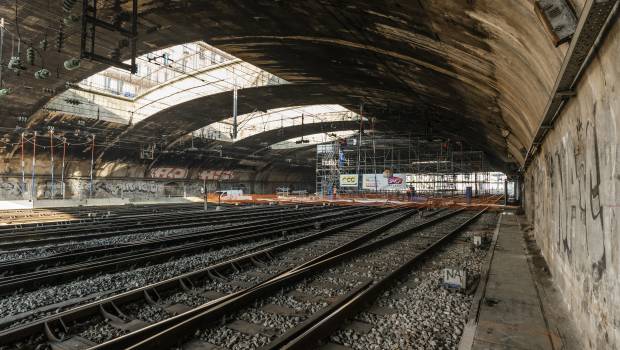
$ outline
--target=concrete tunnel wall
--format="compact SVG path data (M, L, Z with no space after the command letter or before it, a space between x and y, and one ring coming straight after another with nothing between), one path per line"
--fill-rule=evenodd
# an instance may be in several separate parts
M211 191L222 189L243 189L244 193L273 194L278 187L284 186L296 190L306 190L311 194L314 190L313 170L303 167L287 169L274 165L253 169L229 168L225 166L214 164L192 167L156 166L154 177L146 163L123 162L117 161L104 163L95 169L91 195L89 172L90 172L90 161L75 159L67 162L65 170L65 198L80 200L88 198L109 198L146 199L186 196L200 196L203 185L202 171L212 172L207 178L207 188ZM22 183L20 163L18 159L0 164L0 200L19 200L31 198L32 176L32 168L31 157L27 157L24 166L24 182ZM36 199L52 199L52 186L49 154L37 154L35 178ZM61 160L56 159L54 166L55 198L62 198L61 183Z
M593 58L577 88L577 96L571 99L544 142L541 150L528 169L524 177L524 206L528 219L532 223L535 236L553 276L567 303L587 346L592 349L620 349L620 189L620 155L618 147L620 141L620 22L616 21L610 30L603 44Z

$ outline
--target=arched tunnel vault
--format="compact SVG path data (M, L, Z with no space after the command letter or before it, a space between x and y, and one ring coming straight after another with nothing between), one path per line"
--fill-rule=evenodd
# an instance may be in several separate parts
M318 133L328 133L337 131L354 130L359 127L359 121L333 121L335 122L319 123L315 123L304 125L299 125L272 130L265 132L259 133L253 136L248 137L237 142L234 145L239 148L244 148L250 150L257 150L258 147L266 147L290 139Z
M161 111L130 127L126 133L126 137L131 137L135 135L165 135L171 142L188 133L218 121L231 117L233 104L233 91L228 91L191 100ZM347 102L347 98L330 87L322 84L287 84L281 85L248 88L238 90L238 104L237 109L239 115L250 113L256 111L265 111L277 108L296 106L303 106L321 104L340 104Z
M515 159L522 157L517 151L528 145L546 98L545 94L535 95L549 89L562 52L554 53L529 3L513 3L509 6L498 6L490 0L462 3L447 1L400 4L388 2L357 2L348 6L339 6L326 2L313 4L259 3L251 4L190 2L177 8L153 4L150 9L154 14L165 9L170 17L177 11L205 12L208 18L195 20L205 23L217 17L218 27L208 31L205 41L294 83L322 82L339 87L371 105L385 107L415 106L423 111L432 106L439 112L432 117L453 123L461 119L464 123L480 121L486 140L498 158L505 160L509 149ZM231 30L227 26L235 23L233 19L245 15L255 20ZM480 137L479 133L462 135L471 138Z
M202 41L282 79L290 84L239 91L239 113L297 105L335 103L356 112L363 106L364 115L378 133L395 131L459 141L474 150L483 150L496 167L510 171L530 161L518 178L522 191L521 204L526 215L520 226L536 241L563 298L579 325L576 335L588 343L586 349L614 349L620 347L619 270L620 245L619 140L620 25L617 0L564 0L573 6L580 22L570 43L555 47L534 9L535 0L517 1L481 0L427 0L407 1L381 0L333 1L231 0L139 0L138 56L177 44ZM35 45L47 36L50 48L18 74L6 68L2 73L2 84L13 93L0 97L0 150L5 150L0 174L16 181L34 162L21 166L18 142L22 131L49 135L48 126L71 133L82 133L70 150L67 173L82 182L91 174L91 154L104 152L94 174L98 180L144 181L150 167L179 165L195 172L184 180L196 181L199 171L230 169L244 173L246 181L273 193L272 176L306 185L316 180L310 158L317 148L269 149L253 154L269 142L315 132L319 125L287 130L280 139L276 130L230 145L209 140L190 148L184 135L233 114L231 91L182 103L132 125L94 119L86 120L40 109L51 98L72 85L108 67L83 59L80 69L65 71L63 62L80 54L79 25L67 26L62 49L53 47L60 20L66 16L60 0L16 0L0 7L0 13L9 32L20 33L22 48ZM44 180L54 169L51 154L38 142L35 175ZM120 35L99 35L96 44L103 56L119 44ZM600 10L590 10L595 6L615 6L615 16L604 24ZM159 154L141 157L141 145L157 142ZM33 73L43 65L53 74L46 80L36 80ZM98 145L95 153L83 133L96 131ZM181 139L181 144L161 150L162 134L169 143ZM96 12L109 21L112 11L103 7ZM5 64L10 50L8 35L4 44ZM123 48L120 56L127 60L129 49ZM10 198L25 199L23 191ZM79 1L71 14L79 15ZM596 41L595 50L589 52L590 42ZM121 4L126 10L131 2L123 0ZM99 1L109 7L114 1ZM60 170L57 152L56 175Z
M531 139L564 51L553 47L535 16L530 2L508 2L499 6L495 1L466 1L429 1L401 3L389 1L360 1L348 4L325 2L290 3L286 2L193 1L175 2L162 1L140 2L141 30L139 54L171 45L200 39L295 84L320 83L330 88L345 105L357 107L362 102L369 111L391 111L374 115L381 120L390 120L395 115L401 116L399 128L408 127L408 114L417 113L442 125L452 124L462 138L478 140L497 161L519 162ZM14 84L21 93L12 95L0 108L8 115L30 114L46 101L46 97L28 91L38 91L46 85L24 74L22 78L9 77L6 84ZM36 7L49 8L44 0L20 3L19 11L29 20L22 23L22 35L33 40L43 35L46 24L45 13L36 11ZM61 91L65 81L78 81L105 67L84 61L81 68L71 72L61 71L60 78L45 82ZM61 65L63 60L78 53L77 36L70 36L61 54L48 52L46 60L50 65ZM1 123L6 127L15 127L11 117ZM11 19L10 9L3 9L1 14Z
M249 136L237 142L213 141L204 146L204 150L212 154L208 157L194 162L189 159L178 158L184 156L175 152L173 148L150 164L151 169L162 164L187 165L191 167L212 166L218 166L225 165L232 168L241 164L247 158L263 167L276 161L280 161L282 153L293 154L303 148L298 148L283 150L271 150L270 146L280 142L299 137L320 133L328 133L349 130L356 130L359 126L359 121L332 121L330 122L319 122L303 125L298 125L275 129ZM187 136L183 138L185 146L190 143ZM189 154L190 158L194 155Z

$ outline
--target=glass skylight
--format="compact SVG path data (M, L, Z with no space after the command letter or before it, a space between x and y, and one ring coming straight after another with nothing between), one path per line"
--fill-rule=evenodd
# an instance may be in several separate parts
M53 98L44 108L49 111L125 124L135 124L161 111L194 99L231 90L262 86L287 84L286 81L203 42L193 42L152 52L137 59L138 71L135 76L124 70L112 67L91 76L76 84L66 91ZM272 109L266 112L257 111L237 116L237 137L233 140L233 119L229 118L209 125L195 131L209 138L226 141L237 141L262 132L305 124L360 120L358 115L339 105L313 105Z
M237 119L238 126L237 128L238 132L236 140L232 140L234 118L229 118L222 121L213 123L203 128L195 131L209 138L227 141L238 141L250 136L260 133L277 129L311 124L318 123L327 123L345 121L355 121L359 120L359 115L339 105L329 104L323 105L298 106L274 109L263 112L258 111L238 116Z

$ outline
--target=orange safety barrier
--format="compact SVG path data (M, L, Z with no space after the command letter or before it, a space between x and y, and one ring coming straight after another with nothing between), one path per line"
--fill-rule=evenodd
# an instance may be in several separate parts
M339 194L332 196L327 196L323 197L311 195L305 196L280 196L273 194L245 194L241 195L221 196L221 203L232 204L303 204L326 205L353 206L371 206L394 207L431 207L435 208L452 207L463 207L475 209L481 206L502 207L504 206L497 203L503 199L503 195L480 196L472 199L470 204L467 204L464 196L424 197L416 197L416 201L410 201L406 194L382 195L370 195L358 196L354 194ZM220 200L219 194L214 193L208 193L208 199L209 203L217 204Z

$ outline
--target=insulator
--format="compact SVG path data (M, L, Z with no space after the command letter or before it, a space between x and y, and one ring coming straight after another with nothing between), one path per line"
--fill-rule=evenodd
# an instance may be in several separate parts
M44 51L46 51L48 46L48 42L47 38L45 38L39 42L39 48L43 50Z
M78 0L63 0L63 6L62 6L64 11L67 12L71 12L71 11L73 7L77 1Z
M21 64L21 60L19 56L14 56L12 57L11 57L7 66L7 68L13 70L14 72L18 72L23 68Z
M64 44L64 33L62 23L60 26L56 40L56 47L58 51L59 52L60 52Z
M64 64L64 68L67 70L74 70L80 67L80 60L76 58L72 58L70 59L65 61Z
M28 47L26 51L26 55L27 61L30 65L34 65L35 63L35 51L33 47Z
M56 94L56 90L53 88L42 88L42 91L47 94L50 95L54 95Z
M44 68L42 68L34 73L34 77L37 79L41 80L49 78L51 76L51 72L48 70Z

